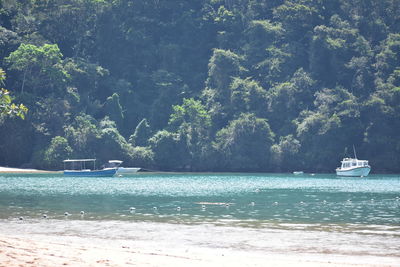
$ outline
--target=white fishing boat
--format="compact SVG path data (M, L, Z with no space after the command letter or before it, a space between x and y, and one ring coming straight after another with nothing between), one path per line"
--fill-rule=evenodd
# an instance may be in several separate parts
M367 160L358 160L356 154L355 149L353 146L354 154L355 158L344 158L341 162L341 166L336 169L336 173L338 176L357 177L365 177L369 174L371 170L371 166L369 165Z
M120 165L124 162L120 160L109 160L107 166L107 168L117 168L117 175L129 174L133 174L139 171L142 168L134 167L120 167Z

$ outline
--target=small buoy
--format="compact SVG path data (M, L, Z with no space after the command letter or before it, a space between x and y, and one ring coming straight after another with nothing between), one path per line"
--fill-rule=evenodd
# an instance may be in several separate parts
M48 215L44 214L41 216L45 219L48 217L46 216Z
M207 208L206 207L205 205L202 205L202 209L203 211Z
M177 211L181 211L181 207L177 207L176 209Z
M69 216L69 213L67 212L64 213L65 216Z
M278 202L275 202L272 204L277 205L278 205Z
M251 206L255 206L255 202L251 202L250 204Z
M302 201L300 201L300 204L303 205L305 203Z
M225 205L226 208L229 208L230 206L229 202L228 204L227 202Z
M86 213L84 211L80 211L80 214L83 215Z
M135 209L135 207L130 207L130 211L134 211Z
M123 175L119 174L118 177L123 177Z
M157 207L153 207L153 210L157 210Z
M19 220L24 220L24 218L23 217L19 217Z
M374 202L374 199L372 197L371 202Z

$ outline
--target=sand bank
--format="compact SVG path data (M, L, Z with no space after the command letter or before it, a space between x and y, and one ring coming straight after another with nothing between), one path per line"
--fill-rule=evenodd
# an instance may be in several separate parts
M35 169L24 169L20 168L2 167L0 165L0 173L58 173L54 171L39 170Z
M9 267L18 266L40 266L44 267L63 266L161 266L171 267L188 266L194 267L201 266L227 266L231 267L256 266L267 266L284 267L288 266L327 267L346 266L350 267L361 266L369 267L376 266L391 266L386 265L347 263L342 260L336 262L330 260L324 261L323 258L317 260L313 259L308 259L303 257L290 255L283 256L267 255L231 250L214 250L194 249L183 251L178 250L154 247L153 249L137 247L131 243L124 244L123 242L97 242L90 244L83 238L76 237L71 239L56 239L44 240L37 237L25 237L1 234L0 237L0 266L5 266Z

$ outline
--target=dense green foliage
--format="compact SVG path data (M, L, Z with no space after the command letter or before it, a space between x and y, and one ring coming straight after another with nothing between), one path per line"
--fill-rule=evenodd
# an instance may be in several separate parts
M5 89L0 87L0 123L6 117L12 117L17 116L23 119L24 119L25 115L27 111L27 108L22 104L16 105L18 104L13 103L12 98L9 91ZM5 78L5 73L0 67L0 85L1 87L4 83Z
M59 169L63 158L97 158L102 161L113 159L125 160L125 165L162 170L212 171L291 171L296 170L332 172L343 156L352 156L352 145L356 146L359 158L369 159L374 172L400 172L400 0L206 0L194 1L172 0L60 0L35 1L0 0L0 67L7 72L6 87L13 91L14 101L25 104L29 110L25 119L3 118L0 123L0 165L23 166Z

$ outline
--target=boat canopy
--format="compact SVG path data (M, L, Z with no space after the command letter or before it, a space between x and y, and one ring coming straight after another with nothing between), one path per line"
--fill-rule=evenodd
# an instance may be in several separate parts
M107 162L117 164L121 164L124 162L120 160L110 160Z
M120 166L123 162L124 161L118 160L109 160L108 163L107 163L103 166L106 168L116 168Z
M68 160L63 160L63 162L93 162L97 160L95 159L66 159Z
M93 166L93 169L96 169L96 159L66 159L68 160L63 160L64 166L64 170L68 169L66 167L67 165L69 169L76 170L82 170L87 169L86 166L87 164L85 163L89 162L89 165Z

